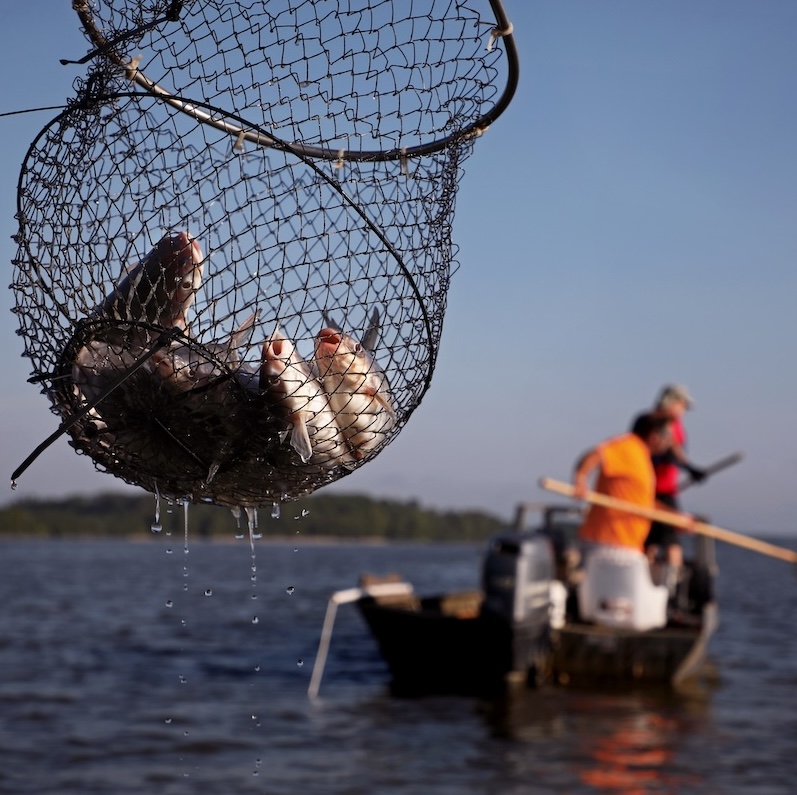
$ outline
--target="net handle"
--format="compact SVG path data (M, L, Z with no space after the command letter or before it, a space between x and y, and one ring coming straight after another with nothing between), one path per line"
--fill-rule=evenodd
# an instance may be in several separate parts
M161 98L176 109L235 138L237 146L246 141L262 147L286 148L308 158L332 161L395 161L434 153L464 139L480 136L506 110L514 95L519 81L519 61L513 33L513 25L508 19L501 0L488 0L496 21L490 35L489 50L498 38L503 39L507 58L507 81L502 95L490 110L465 128L433 142L412 147L398 147L388 150L367 150L333 149L296 143L287 144L257 129L246 129L220 117L228 114L220 109L211 114L194 104L169 93L138 69L138 58L127 63L115 48L116 44L135 34L167 22L178 21L183 2L174 1L165 16L114 38L109 41L97 27L88 0L73 0L73 6L87 34L97 48L80 61L85 62L101 55L106 57L125 70L126 77L149 93Z

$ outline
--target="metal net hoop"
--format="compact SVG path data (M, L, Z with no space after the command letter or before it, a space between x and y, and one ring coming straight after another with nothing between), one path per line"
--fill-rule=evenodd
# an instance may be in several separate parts
M338 161L365 160L404 160L444 149L458 137L481 134L509 106L518 82L518 60L511 26L500 0L456 3L456 14L449 0L397 2L393 0L307 0L283 3L242 3L238 0L159 0L144 6L137 2L115 3L111 0L74 0L73 4L89 40L97 49L81 60L101 57L142 90L159 96L179 110L256 146L286 147L312 158ZM212 57L201 48L210 40L215 48ZM488 1L494 20L481 18ZM304 113L295 113L296 95L305 107ZM505 86L499 95L500 72L504 71ZM494 45L501 39L507 52L503 53Z

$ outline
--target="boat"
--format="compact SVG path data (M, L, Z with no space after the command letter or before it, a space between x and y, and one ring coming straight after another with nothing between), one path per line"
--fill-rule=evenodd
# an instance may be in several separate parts
M398 694L453 693L490 695L517 683L529 686L681 685L698 675L705 661L710 638L719 623L713 585L716 572L713 538L695 536L693 554L683 567L674 594L656 581L664 575L640 553L612 548L581 566L576 538L582 511L570 505L519 504L513 524L489 540L482 564L481 589L421 596L398 574L362 576L359 587L332 594L310 694L317 694L334 620L332 607L347 601L355 603L389 668L392 691ZM528 529L528 516L541 509L542 522Z

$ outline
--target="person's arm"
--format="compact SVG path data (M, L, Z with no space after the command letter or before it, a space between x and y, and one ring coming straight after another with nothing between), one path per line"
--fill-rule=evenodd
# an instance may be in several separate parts
M676 465L687 472L695 483L700 483L706 479L707 475L703 469L692 464L689 460L683 447L680 443L673 441L671 445L670 450L675 460Z
M578 499L583 499L589 489L589 477L600 465L601 459L598 447L589 450L582 455L575 464L573 479L574 489L574 496Z

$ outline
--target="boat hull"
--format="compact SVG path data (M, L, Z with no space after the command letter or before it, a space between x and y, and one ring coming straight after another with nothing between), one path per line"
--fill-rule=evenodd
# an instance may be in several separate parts
M644 631L626 630L584 623L571 623L552 633L551 644L551 676L558 684L599 685L604 683L623 684L639 684L648 683L678 685L698 674L705 661L708 643L718 624L716 603L705 604L699 626L669 626L661 629Z
M444 693L489 694L502 690L510 672L521 671L525 676L534 671L541 654L547 647L547 628L536 625L511 627L503 620L475 610L451 612L444 609L453 596L427 597L414 606L387 605L370 598L361 599L357 605L390 670L392 691L401 694ZM480 595L473 593L473 599L480 602ZM464 595L453 595L455 599Z

